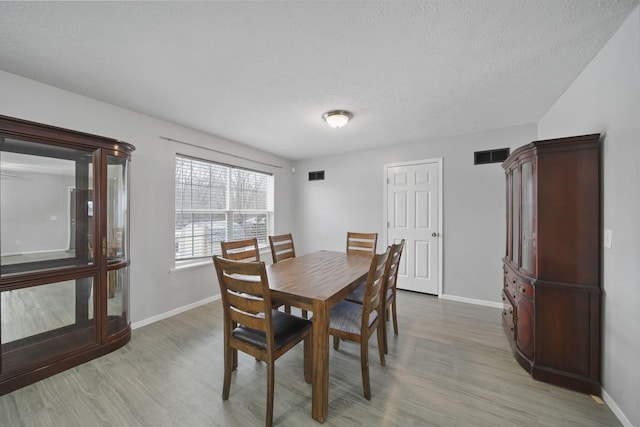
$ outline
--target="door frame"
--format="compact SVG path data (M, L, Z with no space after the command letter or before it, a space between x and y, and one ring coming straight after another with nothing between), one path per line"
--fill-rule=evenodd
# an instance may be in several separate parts
M437 279L438 287L438 299L443 295L443 217L443 157L436 158L390 163L384 165L383 194L383 219L384 241L388 243L388 209L387 180L389 168L415 165L433 163L437 164L438 184L438 207L437 211L438 227L437 231L438 235L438 243L437 247L438 253L438 275Z

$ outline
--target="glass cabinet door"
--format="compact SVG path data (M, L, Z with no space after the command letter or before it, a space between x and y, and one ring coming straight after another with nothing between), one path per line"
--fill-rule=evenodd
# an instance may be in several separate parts
M521 214L522 228L521 240L522 256L521 268L529 272L533 272L533 264L534 250L533 246L534 240L534 235L533 188L533 165L532 161L523 162L521 167L522 173L522 210Z
M512 239L511 237L512 249L512 260L515 265L519 265L520 246L519 248L520 238L520 211L519 207L520 201L520 174L518 168L514 168L512 172L512 176L511 209L511 224L512 228L511 231Z
M17 138L0 138L0 313L0 374L9 374L45 363L53 358L94 345L98 340L95 328L95 304L94 300L97 269L94 256L96 228L94 217L94 168L95 150L43 144Z
M47 145L16 139L0 138L0 277L65 268L85 266L94 264L93 175L93 152L63 147Z
M107 159L107 243L107 317L108 321L107 334L112 335L126 328L129 322L128 316L129 308L129 271L128 241L129 217L128 213L129 181L128 159L108 154Z

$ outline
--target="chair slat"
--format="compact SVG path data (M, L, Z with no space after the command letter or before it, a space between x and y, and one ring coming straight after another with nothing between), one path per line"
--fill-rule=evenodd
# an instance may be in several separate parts
M239 295L233 292L228 291L226 295L230 306L234 308L238 311L242 311L248 313L264 313L265 303L263 298L253 297L247 294Z
M267 332L267 326L264 317L259 317L245 312L237 311L232 308L230 311L230 316L233 321L241 325L254 329Z
M262 284L258 275L257 280L250 280L252 279L256 279L256 276L241 276L226 276L227 286L231 289L236 290L236 291L253 295L262 295Z
M236 260L252 261L259 262L260 258L258 243L256 237L251 239L248 239L236 241L221 242L221 247L223 258L227 259Z

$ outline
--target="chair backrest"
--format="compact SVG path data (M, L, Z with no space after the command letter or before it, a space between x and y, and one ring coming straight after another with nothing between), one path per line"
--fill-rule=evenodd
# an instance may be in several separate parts
M215 255L213 258L220 288L224 314L225 334L231 334L233 330L233 324L239 324L266 333L267 349L273 348L272 310L270 290L264 262L249 262L226 259Z
M387 263L385 274L385 283L383 287L382 292L383 299L382 303L385 303L384 299L386 299L387 291L391 289L394 293L396 289L396 284L400 261L403 250L404 249L405 241L403 238L400 243L392 245Z
M369 325L369 319L371 312L380 308L381 289L384 285L385 279L385 273L388 259L392 248L388 247L385 253L377 254L373 257L366 281L362 312L362 331L367 330ZM385 312L379 312L378 315L383 316Z
M363 233L347 232L347 240L346 253L368 253L375 254L377 241L377 233Z
M293 239L291 233L281 235L269 236L270 246L274 264L279 261L295 257L295 251Z
M222 251L222 257L226 259L235 260L260 262L260 256L257 239L253 237L252 239L248 239L236 241L230 241L220 242Z

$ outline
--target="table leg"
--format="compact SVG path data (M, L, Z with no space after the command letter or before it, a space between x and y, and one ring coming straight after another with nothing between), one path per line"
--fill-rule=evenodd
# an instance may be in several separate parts
M323 423L328 413L329 368L329 338L328 331L329 323L328 308L326 302L322 301L314 301L313 306L313 360L312 403L312 417L317 421Z

